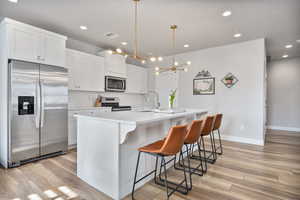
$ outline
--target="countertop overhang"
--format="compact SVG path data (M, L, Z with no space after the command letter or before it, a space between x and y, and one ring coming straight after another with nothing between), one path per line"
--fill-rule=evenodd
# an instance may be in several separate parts
M108 121L118 123L134 125L150 123L157 122L157 121L173 119L183 117L191 116L199 114L206 114L208 110L200 109L185 109L185 112L175 113L170 114L166 113L149 112L129 111L115 112L97 113L96 115L92 116L85 114L80 114L76 115L76 117L81 118L81 117L86 118L88 118L96 120Z

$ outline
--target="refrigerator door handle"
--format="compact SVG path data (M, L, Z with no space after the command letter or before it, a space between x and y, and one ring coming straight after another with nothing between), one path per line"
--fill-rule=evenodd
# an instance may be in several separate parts
M44 87L44 82L42 81L40 81L41 89L41 129L44 125L44 121L45 111L45 102Z
M40 111L41 113L40 106L41 105L40 98L40 86L39 81L36 81L36 103L37 107L36 111L35 124L37 129L41 128L40 127Z

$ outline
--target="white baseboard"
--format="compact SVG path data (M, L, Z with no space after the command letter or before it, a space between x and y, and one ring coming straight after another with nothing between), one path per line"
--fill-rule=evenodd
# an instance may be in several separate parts
M291 131L300 132L300 128L292 127L288 127L274 126L267 126L268 129L277 130Z
M68 148L68 150L72 150L77 148L77 144L72 144L74 145L69 145Z
M235 142L244 143L257 145L264 146L264 141L262 140L257 140L248 138L240 137L225 135L221 135L223 141L224 140L231 141Z

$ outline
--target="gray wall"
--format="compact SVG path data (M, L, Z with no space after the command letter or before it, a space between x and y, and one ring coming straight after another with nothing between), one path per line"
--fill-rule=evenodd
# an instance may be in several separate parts
M285 128L289 128L297 130L300 130L300 57L294 58L271 62L269 63L267 68L268 78L268 90L267 94L268 116L268 126L272 127L276 129Z
M195 51L177 55L176 57L179 62L187 61L191 61L192 65L188 67L188 72L180 72L176 74L171 73L168 78L168 74L162 74L156 77L156 88L160 95L162 106L168 106L168 96L171 89L178 88L178 106L183 108L206 109L210 112L208 114L223 113L224 117L221 130L223 139L240 142L263 145L264 141L264 132L265 100L264 88L265 66L265 52L264 39L257 40ZM193 95L193 80L197 73L204 69L208 70L215 79L215 95ZM229 72L233 73L239 80L237 84L231 88L226 88L220 80Z
M98 52L103 50L103 49L94 45L83 42L75 39L69 38L68 39L66 43L66 46L67 48L76 50L81 51L87 53L96 55L97 53Z

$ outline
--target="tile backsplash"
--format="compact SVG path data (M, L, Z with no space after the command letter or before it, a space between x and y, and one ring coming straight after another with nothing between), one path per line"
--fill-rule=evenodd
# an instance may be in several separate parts
M145 96L144 95L136 94L118 93L114 93L98 92L100 93L95 92L75 91L69 91L69 106L72 107L80 107L85 106L87 107L94 106L95 101L99 94L100 95L106 97L119 97L120 99L120 105L132 106L134 107L145 106L146 102Z

